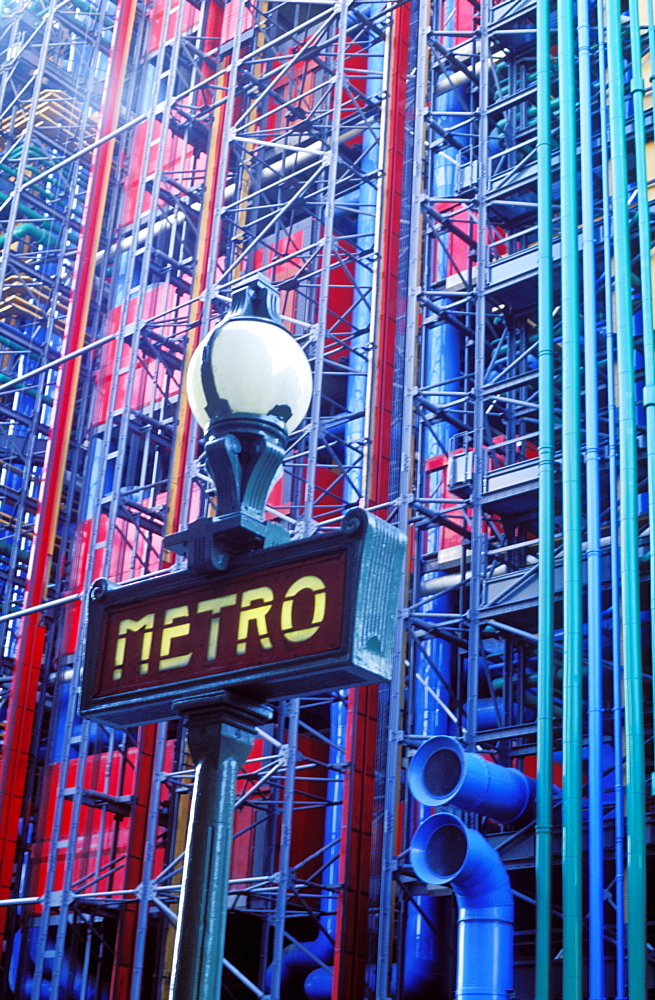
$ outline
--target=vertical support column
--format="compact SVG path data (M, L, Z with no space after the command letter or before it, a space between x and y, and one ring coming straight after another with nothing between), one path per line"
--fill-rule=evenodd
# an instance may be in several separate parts
M148 835L154 840L154 831L148 829L149 799L153 785L153 776L155 772L155 756L157 748L157 726L150 725L140 728L137 746L137 761L126 867L126 889L138 885L142 880L144 854ZM120 915L109 1000L125 1000L129 996L132 977L135 937L140 910L144 903L127 902ZM152 804L156 810L158 806L157 802ZM154 790L159 790L156 782Z
M368 476L369 494L373 504L384 503L389 497L390 464L393 447L393 400L396 354L405 317L399 300L400 284L399 249L401 240L404 160L407 118L406 109L408 83L407 74L409 53L410 5L406 2L393 11L387 73L389 92L387 113L382 138L385 148L384 184L381 211L379 289L376 322L378 332L375 370L372 389L372 420L370 472Z
M587 867L589 912L588 934L589 1000L602 1000L605 995L605 959L604 916L602 764L603 724L603 679L601 623L602 599L600 476L601 449L599 425L598 384L598 341L597 337L593 170L591 31L588 0L577 0L578 17L579 111L582 242L582 301L584 344L584 413L585 425L584 450L586 493L587 550L586 557L587 603L588 776L589 806Z
M171 1000L215 1000L220 997L227 911L227 901L237 772L245 762L254 739L255 727L269 720L273 712L266 706L248 702L226 692L222 698L210 704L187 702L175 706L188 720L189 747L196 766L196 775L190 817L190 836L186 853L178 924L174 950Z
M343 897L338 910L332 1000L358 1000L364 993L365 979L371 844L371 828L377 719L377 688L373 685L349 691L348 709L346 759L350 762L350 772L346 780L343 809L343 824L348 833L345 849L341 854L339 864L339 882L343 887Z
M487 251L487 223L488 147L489 68L490 64L489 21L490 0L481 0L479 16L479 64L481 68L479 77L478 132L477 234L476 249L474 369L472 394L473 414L473 463L471 497L471 578L468 615L469 621L466 715L466 745L470 750L475 748L477 732L479 670L481 651L479 612L483 578L486 536L483 529L482 496L486 457L484 448L485 402L483 394L485 375Z
M619 497L623 689L625 704L626 813L627 821L627 906L628 996L638 998L646 996L646 859L644 718L643 713L643 678L641 648L640 596L638 554L638 516L637 497L639 474L637 461L634 344L631 280L631 253L628 208L628 173L621 4L611 0L607 4L607 53L611 166L611 183L615 292L618 421L619 425Z
M285 927L287 899L292 879L290 868L290 858L293 812L296 778L300 708L300 699L294 699L288 702L283 702L279 710L279 720L288 719L288 730L286 768L281 824L281 838L279 848L279 878L273 922L273 957L269 968L270 982L269 992L272 1000L279 1000L281 994L285 940Z
M582 555L580 390L580 313L578 279L578 209L576 97L570 82L575 77L574 26L573 7L565 0L558 2L558 59L560 114L561 309L562 313L562 505L563 527L563 614L564 636L563 668L562 799L562 853L563 977L570 1000L582 1000L582 794Z
M553 387L554 383L552 240L552 158L550 58L550 0L537 0L537 113L539 291L538 296L539 348L539 552L537 738L537 811L535 835L536 903L536 947L535 1000L549 1000L552 879L552 761L553 757L554 623L554 488L555 460Z
M409 217L409 225L405 225L405 240L398 243L398 318L403 317L396 346L397 354L395 369L396 393L393 413L401 413L395 428L395 480L390 483L393 495L398 497L398 527L407 533L414 468L410 458L414 449L414 388L416 384L416 369L418 326L418 302L423 234L422 216L426 94L428 65L427 48L431 4L422 0L413 0L407 7L407 21L403 23L409 42L408 61L415 69L407 83L406 98L408 104L407 133L404 144L404 153L410 167L404 178L404 189L401 208ZM394 929L394 908L399 792L401 723L405 681L405 621L399 614L396 623L392 680L390 684L383 820L382 866L380 878L377 961L375 992L376 1000L385 1000L389 997ZM410 106L417 111L412 116Z
M224 129L232 114L234 99L234 85L229 88L230 101L220 102L213 115L209 134L203 203L199 226L195 268L189 315L189 334L185 352L183 374L187 371L189 362L209 321L209 308L206 301L206 286L213 283L216 264L218 237L216 231L221 223L216 208L221 205L224 194L227 159L224 138ZM195 435L191 413L187 404L186 381L183 377L180 386L179 414L172 455L166 530L171 533L183 526L184 494L183 482L191 480L185 473ZM223 21L223 5L216 2L207 7L206 30L220 38ZM226 76L230 81L235 74L238 61L238 42L241 34L238 30L233 51L233 62L218 79L215 88L218 94ZM170 553L164 556L164 562L174 559Z

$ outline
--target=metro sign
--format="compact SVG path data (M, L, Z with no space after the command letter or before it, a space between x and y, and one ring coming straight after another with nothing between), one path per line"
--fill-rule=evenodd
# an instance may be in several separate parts
M205 576L188 571L172 572L119 586L97 580L90 593L87 644L82 695L82 714L123 727L177 716L176 703L191 698L210 699L219 692L233 688L261 701L388 679L390 675L393 626L404 542L395 528L358 509L345 516L341 531L233 558L228 571Z

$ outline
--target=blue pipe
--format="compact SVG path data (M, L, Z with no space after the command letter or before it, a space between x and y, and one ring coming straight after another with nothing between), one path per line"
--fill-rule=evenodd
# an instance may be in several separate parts
M515 768L507 768L487 760L477 754L465 751L457 740L449 736L437 736L423 743L410 762L408 770L408 781L411 792L423 804L433 806L454 805L461 809L472 810L502 823L509 823L523 818L528 819L533 805L535 785L534 781Z
M510 724L516 724L522 721L533 721L536 716L536 692L533 685L524 693L523 718L519 716L519 704L515 701L510 701L506 709L504 697L500 696L478 699L478 712L477 716L478 732L496 729L508 712Z
M497 852L479 832L466 827L460 819L452 815L442 813L428 817L417 830L410 847L410 862L420 880L433 885L451 884L459 906L457 978L455 1000L508 1000L513 988L513 936L514 902L508 874Z
M607 379L608 441L610 534L610 562L611 608L612 716L614 756L615 808L614 831L614 853L616 966L615 993L616 1000L626 1000L625 968L625 815L623 777L623 729L620 603L620 568L619 545L617 419L614 378L613 283L606 278L604 284L605 344ZM609 128L606 92L599 101L603 221L603 272L607 276L612 274L611 242L612 234L612 216L609 195ZM598 48L598 78L602 81L607 80L604 0L597 0L597 11L600 42Z
M438 897L423 895L419 900L420 908L411 902L408 907L405 934L405 944L402 980L402 1000L420 1000L434 993L443 965L443 940L435 934L434 927L438 925L440 913Z
M596 324L596 293L592 141L591 70L589 0L578 0L579 102L583 304L585 438L584 446L587 508L587 590L588 728L589 746L588 769L588 905L589 1000L601 1000L605 996L604 975L605 954L604 925L602 766L602 719L601 566L600 499L600 452L598 394L598 358Z
M610 572L612 628L612 722L614 757L614 795L615 805L614 828L614 901L615 909L616 967L615 992L616 1000L626 1000L625 937L625 813L623 775L623 714L620 607L620 572L618 498L617 443L616 425L617 417L613 376L607 378L608 402L608 435L610 534L611 540L610 554L611 566ZM614 344L612 324L612 291L609 281L606 285L606 348L608 373L614 372ZM609 244L609 207L604 207L605 243ZM604 250L606 268L610 267L611 258L608 244ZM605 106L601 100L601 109Z

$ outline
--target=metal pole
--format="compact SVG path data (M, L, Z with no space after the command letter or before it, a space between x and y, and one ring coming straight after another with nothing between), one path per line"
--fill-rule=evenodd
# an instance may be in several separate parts
M539 593L538 613L537 806L535 837L536 901L536 939L535 996L538 1000L548 1000L550 993L550 958L552 879L551 859L553 822L552 813L553 704L554 674L554 481L555 477L554 380L552 237L552 165L553 145L550 109L551 90L550 67L550 0L539 0L537 7L537 110L539 293L538 308L539 330Z
M269 707L225 692L222 697L210 704L192 701L179 703L176 708L188 721L188 743L197 770L190 815L190 835L185 860L179 915L174 950L170 1000L218 1000L221 990L236 779L252 745L256 727L270 720L273 711Z
M616 349L617 366L616 377L619 424L619 494L623 687L625 706L625 730L627 846L627 905L628 995L635 1000L646 996L646 858L644 718L643 705L644 696L641 643L638 517L637 497L639 482L635 388L634 335L632 308L630 229L628 207L628 159L624 94L624 72L621 4L611 0L607 5L608 118L610 131L611 181L615 289Z
M484 397L487 307L486 295L488 251L487 246L487 191L489 175L488 120L490 61L491 56L489 30L490 3L484 0L480 3L479 50L478 148L476 271L474 296L475 306L475 340L472 400L473 412L473 468L471 484L471 580L468 617L469 623L466 717L466 747L474 750L477 735L478 695L480 663L483 652L480 631L480 617L481 591L485 572L487 539L484 530L482 498L486 465L485 436L485 401Z
M570 1000L582 1000L582 933L583 917L582 894L582 634L583 617L582 594L581 428L580 333L578 274L578 178L577 171L576 98L569 81L574 78L574 27L573 8L563 0L558 1L558 62L560 105L560 174L562 354L562 504L563 526L563 599L564 649L563 659L562 818L563 977Z

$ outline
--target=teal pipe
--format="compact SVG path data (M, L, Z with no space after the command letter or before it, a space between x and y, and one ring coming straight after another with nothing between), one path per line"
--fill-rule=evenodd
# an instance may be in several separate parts
M59 241L59 235L51 232L42 227L34 225L33 223L24 223L15 227L12 234L12 243L23 236L34 236L40 244L51 247L57 245ZM5 238L5 234L0 234L0 248L4 247Z
M639 1000L646 995L645 779L642 667L641 661L637 505L638 470L637 465L634 371L634 346L630 281L630 251L627 198L628 180L623 70L623 43L621 33L621 0L607 0L607 52L611 165L617 368L617 398L619 414L619 503L623 678L626 732L629 736L625 743L626 769L627 861L626 865L627 911L628 992L632 1000Z
M73 5L84 13L88 13L95 15L100 11L84 0L73 0ZM115 18L105 15L103 22L104 27L113 27Z
M19 390L21 394L27 395L33 398L37 399L37 392L35 389L27 388L22 388ZM6 381L10 381L13 376L7 375L0 371L0 385ZM41 396L42 401L51 404L53 403L53 397ZM26 377L30 374L27 372Z
M655 59L652 54L655 53L655 13L653 0L648 0L647 4L648 20L648 48L651 55L650 62L650 84L651 96L655 91ZM653 707L652 726L651 731L655 731L655 670L651 671L652 681L652 698L651 703ZM655 769L651 774L651 794L655 796ZM655 616L651 609L651 627L655 628L654 624ZM652 271L648 270L651 277L651 286L652 284ZM653 547L655 546L651 546L651 555ZM650 521L651 526L654 523ZM651 648L655 648L652 644Z
M535 1000L549 1000L552 891L551 857L552 849L552 770L553 748L554 646L554 486L555 464L554 407L553 389L554 381L552 219L552 167L553 145L551 122L550 0L538 0L536 9L538 222L538 295L539 483L539 587L538 600L537 779L535 844L536 892L536 947Z
M631 88L634 112L635 144L635 161L637 189L638 233L643 331L644 379L643 402L646 419L646 438L649 523L651 532L651 538L655 538L655 338L653 326L653 293L651 263L651 241L648 182L646 158L646 136L644 102L645 87L641 59L641 44L638 0L629 0L631 67L632 71ZM655 650L655 544L650 544L649 556L651 649ZM648 30L651 65L655 56L655 31L652 0L648 0ZM655 707L655 671L652 671L653 703Z
M620 574L618 508L617 427L614 376L614 348L611 240L611 211L609 193L609 137L606 83L604 83L599 103L602 192L604 300L606 335L608 442L610 527L610 572L612 639L612 724L614 749L614 893L616 957L615 1000L625 1000L625 899L624 854L625 836L623 773L623 715L621 687L620 622ZM597 0L597 15L601 41L598 52L598 77L600 81L607 81L605 35L605 15L604 0Z
M588 772L588 851L587 855L588 887L588 1000L605 1000L604 883L603 874L603 807L602 794L603 772L602 747L603 723L603 680L601 619L600 445L598 391L598 351L596 325L596 273L595 262L592 117L591 96L592 90L589 0L578 0L578 29L581 218L582 224L582 293L583 297L585 460L587 541L586 561L587 573L587 666Z
M580 310L578 280L578 182L576 120L575 67L573 7L569 0L558 0L558 67L560 102L560 183L562 358L562 506L563 528L563 632L562 811L562 872L563 976L568 1000L582 1000L583 971L582 954L583 905L582 898L582 656L583 651L581 470L580 341Z

